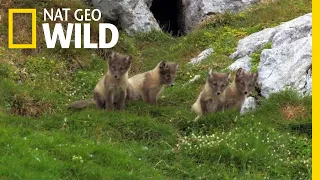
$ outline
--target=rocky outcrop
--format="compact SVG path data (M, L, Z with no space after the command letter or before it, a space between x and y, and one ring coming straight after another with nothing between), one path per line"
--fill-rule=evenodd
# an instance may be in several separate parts
M118 22L119 27L129 33L143 32L147 32L153 29L161 30L160 27L150 9L154 0L92 0L93 5L97 8L101 10L103 17L109 21ZM220 14L226 12L237 12L243 9L249 5L258 2L262 0L181 0L179 9L177 9L177 17L180 25L180 31L187 33L199 24L202 20L206 19L209 15ZM163 9L163 13L167 13L165 9Z
M184 18L184 23L185 27L184 28L185 32L189 32L191 30L196 26L202 21L206 19L208 16L216 14L220 14L226 12L238 12L242 10L249 5L253 4L254 3L260 2L262 0L183 0L183 9L185 20Z
M236 52L230 55L230 58L234 59L241 58L245 56L248 56L255 52L261 48L263 48L267 43L271 42L277 29L275 28L268 28L261 31L252 34L239 41Z
M138 32L147 32L153 29L160 30L160 28L156 20L150 10L150 7L152 3L152 0L115 0L117 1L111 0L92 0L93 5L97 8L101 10L103 17L108 20L118 22L120 27L128 33L131 34Z
M261 93L264 97L268 97L272 93L278 92L288 88L296 90L303 95L311 95L311 87L309 90L308 85L312 81L311 75L311 71L308 71L311 69L312 57L312 53L311 48L312 40L311 35L297 40L290 43L279 46L269 49L263 50L261 54L261 58L258 70L259 75L258 82L261 87Z
M269 97L270 93L275 93L287 89L293 89L304 95L311 95L312 91L312 14L310 13L285 23L274 28L271 28L255 33L240 40L236 51L230 57L235 59L239 58L231 67L239 67L239 63L243 68L251 66L249 61L244 62L243 59L264 46L266 44L270 42L272 43L272 49L264 49L261 53L260 62L258 68L258 83L261 88L261 94L265 97Z

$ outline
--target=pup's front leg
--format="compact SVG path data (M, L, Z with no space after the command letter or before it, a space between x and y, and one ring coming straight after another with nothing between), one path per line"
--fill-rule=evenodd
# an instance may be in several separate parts
M112 92L107 92L106 103L106 110L111 111L114 109L114 96Z
M119 97L116 103L116 108L119 110L123 110L125 107L125 102L127 94L125 91L121 91L121 94L120 92Z

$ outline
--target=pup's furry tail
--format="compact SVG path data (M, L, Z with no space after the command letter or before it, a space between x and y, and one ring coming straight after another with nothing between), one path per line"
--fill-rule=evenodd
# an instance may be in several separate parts
M84 100L81 100L73 102L70 106L70 108L75 109L82 109L88 107L89 105L96 104L94 100L95 99L88 99Z

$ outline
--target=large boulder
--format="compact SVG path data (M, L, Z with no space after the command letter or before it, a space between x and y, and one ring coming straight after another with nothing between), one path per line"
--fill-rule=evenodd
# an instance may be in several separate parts
M160 30L160 28L156 20L150 10L150 7L152 3L152 0L115 0L117 1L111 0L92 0L93 5L101 11L104 18L111 21L117 21L120 27L128 33L131 34L138 32L147 32L153 29Z
M285 23L274 28L271 28L255 33L240 40L236 51L230 57L237 60L231 67L241 64L242 67L249 67L252 63L248 61L243 61L243 58L246 58L259 49L264 47L268 43L272 43L272 49L264 49L261 54L258 70L258 83L261 88L261 94L265 97L269 97L270 93L275 93L287 89L293 89L297 91L302 95L311 95L312 91L312 14L310 13Z
M264 97L268 97L272 93L278 92L283 90L287 88L296 90L303 95L311 95L311 88L307 88L307 84L312 81L310 72L312 60L312 49L311 51L312 37L308 36L287 44L287 43L280 46L275 47L271 49L266 49L262 51L261 56L260 63L258 69L258 82L261 87L261 93Z
M240 40L237 47L236 51L230 55L230 58L235 59L241 58L247 55L250 55L266 45L268 43L272 42L272 47L278 46L284 43L288 43L296 40L311 34L312 24L312 14L310 13L285 23L281 25L274 28L267 28L261 31L252 34Z
M110 21L116 21L120 27L124 30L129 33L143 32L147 32L153 29L160 30L160 27L150 9L154 0L92 0L93 5L97 8L100 9L104 18ZM209 15L220 14L226 12L237 12L243 9L249 5L256 2L260 2L262 0L182 0L177 10L177 17L180 25L180 31L187 33L199 24L202 20L206 19ZM166 13L166 9L163 9L163 13Z
M191 30L201 22L211 15L220 14L226 12L238 12L242 10L249 5L253 4L254 3L260 2L262 0L182 0L183 4L184 20L184 26L185 24L184 30L185 32L189 32Z

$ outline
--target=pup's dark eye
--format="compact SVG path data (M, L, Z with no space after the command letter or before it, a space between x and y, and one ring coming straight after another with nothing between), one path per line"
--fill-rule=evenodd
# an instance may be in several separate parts
M217 83L213 83L214 86L217 86Z
M223 84L222 83L222 87L225 87L227 85Z

